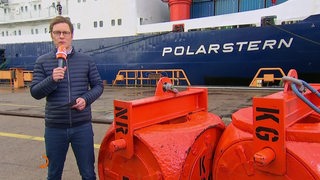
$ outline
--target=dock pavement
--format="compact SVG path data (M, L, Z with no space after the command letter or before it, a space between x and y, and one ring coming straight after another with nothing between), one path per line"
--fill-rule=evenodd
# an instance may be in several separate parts
M252 98L256 96L264 96L282 90L279 88L260 88L238 87L227 87L210 86L202 88L208 88L208 111L220 116L224 120L227 125L230 122L232 113L241 108L251 106L252 104ZM0 115L24 116L38 118L43 118L44 116L45 98L38 100L31 97L29 87L13 89L7 85L0 85ZM137 87L115 86L105 85L103 95L92 104L92 112L93 122L98 123L112 123L113 119L113 99L128 101L153 96L155 91L155 86L145 87ZM178 91L184 91L188 87L182 86L177 86Z

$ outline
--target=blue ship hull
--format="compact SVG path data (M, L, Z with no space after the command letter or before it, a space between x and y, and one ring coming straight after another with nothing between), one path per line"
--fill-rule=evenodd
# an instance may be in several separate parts
M292 68L297 70L300 78L310 82L319 81L320 69L320 15L314 15L298 23L278 26L248 27L214 30L183 32L172 32L163 34L151 35L142 35L126 37L79 40L75 40L73 44L78 51L84 52L92 56L95 60L102 78L110 83L114 80L118 71L122 69L183 69L186 73L189 80L192 85L220 85L224 84L233 85L248 85L260 67L281 67L286 74ZM7 67L20 67L28 70L32 70L36 58L42 54L49 52L53 47L51 42L44 42L40 43L32 43L0 45L0 48L5 49L5 53L7 61Z

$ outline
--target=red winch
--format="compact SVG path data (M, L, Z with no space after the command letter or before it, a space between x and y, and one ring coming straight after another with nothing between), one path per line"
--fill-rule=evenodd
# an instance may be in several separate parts
M188 88L186 91L180 92L172 88L170 78L163 78L159 80L155 94L153 97L130 101L114 101L114 122L112 126L108 131L101 145L99 156L99 175L100 179L159 179L208 179L210 176L214 151L225 126L219 117L207 111L207 89L203 88Z
M319 112L320 100L320 84L313 84L305 91L303 84L296 84L297 73L293 70L288 73L289 78L283 78L285 82L284 90L280 92L264 97L253 97L253 107L244 108L239 110L232 115L232 122L225 130L220 140L214 156L213 173L214 179L245 179L298 179L320 179L320 116ZM301 88L302 92L295 91L297 86ZM305 102L299 98L300 94L305 98ZM315 105L310 107L308 104Z

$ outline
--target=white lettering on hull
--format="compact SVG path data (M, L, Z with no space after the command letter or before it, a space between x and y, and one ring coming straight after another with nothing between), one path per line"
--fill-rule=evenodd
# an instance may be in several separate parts
M162 56L168 55L170 54L176 56L185 56L183 55L191 56L201 54L205 55L206 54L230 53L236 51L240 52L245 51L255 51L271 49L271 50L276 49L286 48L290 48L292 44L293 40L293 38L289 38L288 40L282 39L278 40L272 39L263 41L259 40L253 41L246 41L233 43L217 44L201 45L197 47L193 47L189 45L188 46L164 47L162 51Z

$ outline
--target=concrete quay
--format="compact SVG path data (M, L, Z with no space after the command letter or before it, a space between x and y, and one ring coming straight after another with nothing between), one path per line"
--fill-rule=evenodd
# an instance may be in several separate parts
M232 113L241 108L251 106L253 97L258 96L258 97L268 95L283 89L277 88L258 88L236 87L204 87L208 89L208 111L217 115L218 115L224 119L227 125L230 122ZM25 88L13 89L6 85L0 85L0 114L4 115L21 116L25 116L39 118L44 118L44 113L45 99L37 100L31 97L29 88L26 86ZM113 120L113 99L124 100L133 100L153 96L155 91L155 87L135 87L113 86L105 86L104 92L100 98L92 104L93 121L97 123L111 123ZM184 91L187 87L177 87L179 91Z

